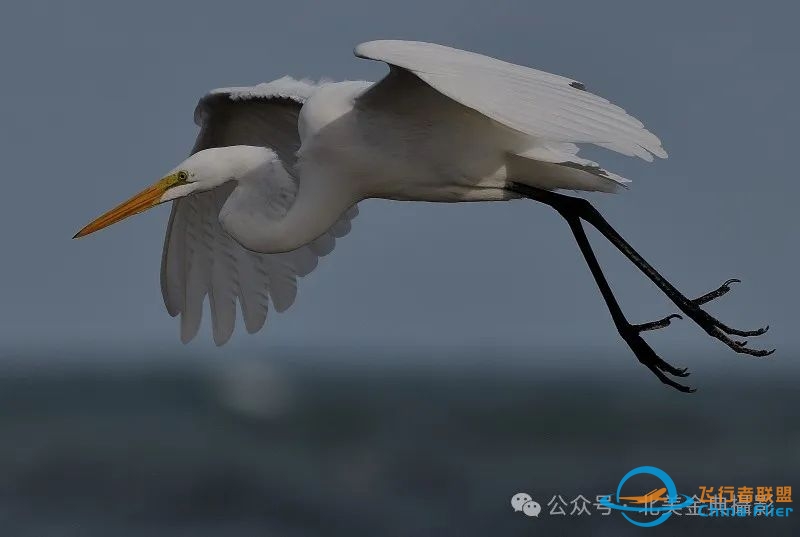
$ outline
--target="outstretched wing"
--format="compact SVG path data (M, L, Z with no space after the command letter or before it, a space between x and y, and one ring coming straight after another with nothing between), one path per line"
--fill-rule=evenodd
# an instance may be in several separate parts
M214 342L220 346L229 339L235 327L237 299L247 332L254 333L264 326L270 301L278 312L290 307L296 296L298 276L305 276L316 267L319 257L332 252L336 238L349 233L351 220L358 212L354 206L327 232L311 243L294 251L280 254L261 254L244 249L221 228L218 218L220 210L233 189L233 185L224 185L211 191L191 195L174 201L166 233L161 266L161 287L166 308L172 316L181 315L181 339L185 344L196 335L201 322L204 298L208 295L212 321ZM239 145L265 146L274 149L289 170L294 164L300 143L297 120L301 106L315 88L312 84L285 77L276 81L245 88L226 88L213 91L200 100L195 111L195 121L201 129L192 153L212 147Z
M588 92L583 84L571 79L469 52L429 43L387 40L363 43L355 48L355 56L387 62L394 69L406 70L442 94L502 124L547 143L592 143L629 156L637 156L651 162L654 155L663 158L667 156L656 136L644 128L643 124L620 108L603 98Z

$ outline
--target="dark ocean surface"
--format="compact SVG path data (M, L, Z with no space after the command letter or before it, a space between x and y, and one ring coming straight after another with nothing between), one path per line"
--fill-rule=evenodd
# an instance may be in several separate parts
M456 350L329 352L305 353L297 350L228 359L177 360L158 355L114 357L97 352L61 359L6 352L0 379L0 537L252 536L605 535L796 535L800 530L800 511L785 518L705 518L675 515L657 528L643 529L629 524L618 511L604 517L592 504L588 515L551 515L546 504L557 494L566 500L613 493L623 475L636 466L651 465L666 470L682 493L697 494L700 486L791 486L800 495L800 394L795 376L772 375L767 364L759 375L735 375L718 366L741 358L733 356L710 360L690 380L700 391L690 396L667 390L621 350L616 356L585 353L522 357L499 351L475 352L461 359ZM512 510L510 499L516 492L528 492L544 509L537 519ZM645 478L629 490L640 495L657 486Z

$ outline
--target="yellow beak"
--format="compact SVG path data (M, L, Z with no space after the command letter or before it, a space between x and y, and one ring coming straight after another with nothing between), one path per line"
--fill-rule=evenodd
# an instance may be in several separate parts
M97 231L136 214L140 213L157 205L160 204L160 200L166 190L180 182L177 177L177 174L172 174L152 185L141 192L102 215L81 229L73 238L79 238Z

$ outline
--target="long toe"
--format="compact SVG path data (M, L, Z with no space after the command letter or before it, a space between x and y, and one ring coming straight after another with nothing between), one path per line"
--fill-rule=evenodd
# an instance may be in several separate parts
M731 290L731 284L736 283L741 283L741 279L733 278L724 282L720 287L693 300L690 301L699 306L709 302L726 294Z
M632 327L640 333L646 331L654 330L664 328L670 325L672 319L683 319L682 315L676 314L671 314L664 318L659 320L635 325Z
M635 326L630 326L627 330L623 330L623 338L632 350L639 361L654 373L661 382L688 394L696 390L679 383L667 376L667 374L683 378L689 376L688 369L676 367L670 364L657 355L650 345L642 339Z
M736 352L741 354L745 354L756 357L765 357L774 353L775 349L768 350L762 349L755 349L747 347L747 342L734 340L727 335L723 330L717 327L708 332L714 337L725 343L730 348Z
M750 330L750 331L735 329L717 321L716 326L726 333L730 335L734 335L744 337L751 337L763 335L765 333L769 330L769 325L755 330Z
M645 364L656 376L661 382L675 389L684 393L694 393L696 389L679 383L672 379L666 376L663 372L653 365Z

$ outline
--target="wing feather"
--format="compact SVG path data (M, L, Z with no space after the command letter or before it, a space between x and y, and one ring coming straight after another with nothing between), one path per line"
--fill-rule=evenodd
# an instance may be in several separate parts
M442 94L506 126L546 142L592 143L629 156L636 156L649 161L655 156L663 158L667 156L659 139L645 128L641 122L604 98L586 91L582 83L568 78L513 64L478 54L429 43L387 40L363 43L354 50L358 57L387 62L390 66L408 71Z
M259 331L266 322L270 301L278 312L288 309L297 297L297 278L309 274L318 265L318 258L332 252L336 238L344 236L350 230L350 220L358 213L355 207L350 210L324 234L310 244L291 252L279 254L262 254L246 250L224 231L219 222L219 212L233 189L233 185L224 185L211 191L188 196L174 202L165 238L161 275L162 293L167 311L173 316L181 315L181 340L186 343L195 337L201 324L204 299L208 296L211 315L213 339L220 346L229 340L235 329L237 300L240 306L245 327L250 334ZM300 144L297 122L300 107L314 89L315 85L285 77L276 81L247 88L226 88L212 91L200 100L195 111L195 121L201 128L192 153L208 148L236 145L258 145L272 148L287 166L293 167ZM286 200L274 199L276 213L285 213L285 207L277 207ZM275 185L275 195L279 194L280 185Z

